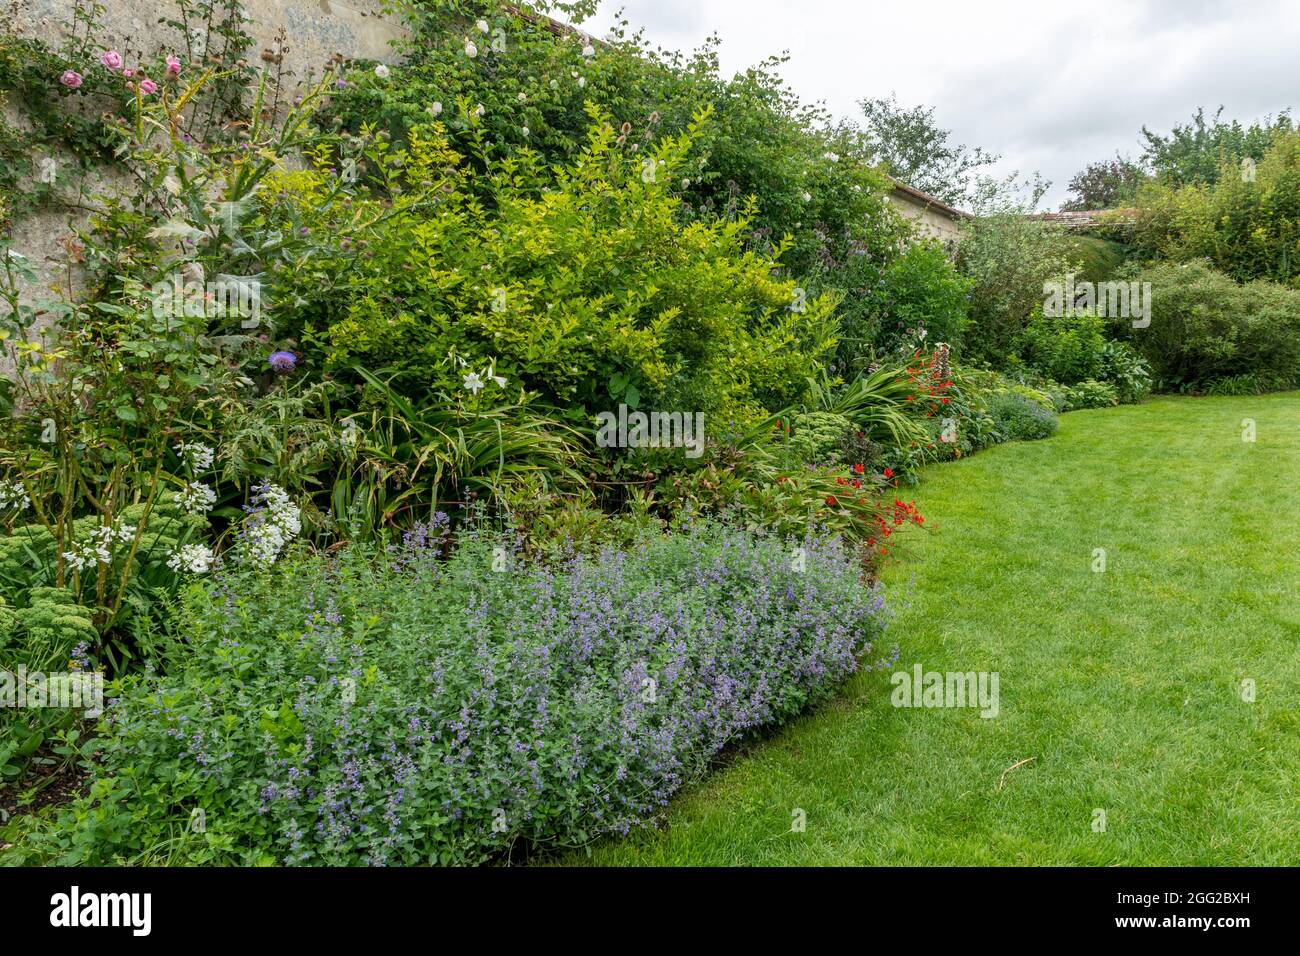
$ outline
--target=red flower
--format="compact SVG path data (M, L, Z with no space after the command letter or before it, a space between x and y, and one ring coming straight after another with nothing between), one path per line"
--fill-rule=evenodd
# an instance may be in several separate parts
M885 478L894 478L894 473L892 469L886 466L883 473Z
M860 475L864 473L865 469L863 463L857 463L852 466L852 472Z
M906 397L906 401L910 402L914 400L914 396L913 395L909 395Z
M860 489L862 487L862 483L860 479L854 479L852 482L852 486L856 489Z
M949 397L943 397L942 402L945 405L950 403L950 401Z
M825 500L828 505L833 507L838 505L837 498L833 495L828 495Z
M842 485L846 484L846 480L841 476L837 476L835 480L837 484Z

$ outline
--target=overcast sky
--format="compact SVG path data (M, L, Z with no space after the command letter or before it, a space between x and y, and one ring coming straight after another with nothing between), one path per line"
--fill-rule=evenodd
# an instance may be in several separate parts
M1054 184L1041 205L1054 210L1066 196L1068 179L1088 162L1111 157L1117 151L1139 157L1141 125L1163 133L1204 105L1209 113L1222 103L1225 118L1257 119L1300 101L1300 0L1097 0L1066 4L1042 0L926 0L875 2L869 0L606 0L584 29L602 37L621 7L633 27L642 26L652 44L690 51L713 31L721 35L721 63L728 75L784 50L791 55L783 75L801 98L822 102L836 115L857 118L860 98L896 93L901 104L934 106L937 123L954 131L954 140L1003 155L995 173L1039 171Z

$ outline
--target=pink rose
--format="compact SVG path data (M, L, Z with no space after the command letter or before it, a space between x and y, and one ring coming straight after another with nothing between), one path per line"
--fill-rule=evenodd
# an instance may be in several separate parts
M81 75L73 70L69 69L63 73L60 79L61 84L70 89L77 89L82 85L83 79Z
M120 54L114 50L109 50L104 53L100 59L101 64L111 70L117 70L121 68L123 60Z
M171 55L166 58L167 73L173 76L178 76L181 71L181 63L178 57Z
M140 89L143 94L148 95L155 93L157 90L157 85L152 80L145 78L140 82Z

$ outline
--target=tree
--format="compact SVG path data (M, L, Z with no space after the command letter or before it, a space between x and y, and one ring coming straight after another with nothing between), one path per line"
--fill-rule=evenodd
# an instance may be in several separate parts
M1147 178L1147 174L1139 164L1118 155L1112 159L1090 163L1070 180L1069 188L1075 197L1062 203L1061 210L1079 210L1112 209L1131 203L1134 199L1139 185Z
M962 144L950 144L951 131L940 128L933 119L934 109L921 106L904 109L893 95L888 98L870 98L859 101L867 123L862 133L864 145L877 162L886 164L893 177L953 205L963 205L971 197L979 171L996 163L1000 157Z
M1143 160L1153 171L1156 177L1175 186L1197 183L1213 184L1218 181L1220 170L1224 165L1235 166L1248 157L1258 162L1279 133L1289 133L1295 128L1287 108L1274 119L1269 115L1245 128L1237 119L1228 124L1219 120L1224 108L1220 106L1208 123L1203 108L1198 109L1191 122L1185 125L1175 125L1168 136L1157 135L1143 125L1142 134L1146 141Z

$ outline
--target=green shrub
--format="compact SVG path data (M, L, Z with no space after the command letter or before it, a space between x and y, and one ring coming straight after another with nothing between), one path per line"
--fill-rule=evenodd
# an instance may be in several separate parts
M1146 185L1138 194L1139 215L1135 240L1142 255L1184 261L1203 259L1236 280L1268 279L1295 286L1300 280L1300 132L1278 131L1258 162L1253 179L1243 175L1237 156L1226 157L1214 184L1194 183L1180 186L1159 181Z
M823 698L847 675L883 656L874 646L884 623L882 595L860 582L860 566L835 538L807 537L798 567L790 559L792 543L697 519L679 533L646 535L636 546L548 567L499 568L499 547L514 561L512 539L465 539L447 562L433 541L411 540L382 554L363 551L285 561L269 574L234 572L187 592L182 620L190 651L167 676L133 676L111 691L98 772L88 797L71 805L46 843L34 834L30 849L54 862L112 863L146 860L164 842L171 860L193 863L320 865L463 864L502 859L536 846L581 844L634 827L705 770L720 749ZM201 809L207 826L198 834L188 824Z
M828 463L837 461L839 452L846 435L857 430L852 422L845 416L829 412L809 412L796 415L793 420L793 431L790 442L790 448L800 461L811 463Z
M74 596L64 588L36 587L27 591L21 604L13 607L0 596L0 670L4 671L5 684L17 692L17 682L25 676L38 672L44 674L67 672L72 665L88 664L87 649L98 641L98 632L92 620L93 611L76 603ZM47 742L75 726L80 714L63 706L16 707L11 700L0 707L0 781L12 780L20 775Z
M391 372L393 386L403 393L465 394L472 371L485 381L497 376L541 394L546 401L595 413L623 402L648 408L705 413L707 422L750 419L794 402L835 343L834 298L827 296L805 298L792 280L776 278L777 259L746 248L752 207L727 220L681 222L679 182L691 145L706 121L704 115L683 135L663 138L640 154L630 154L612 122L602 117L591 127L586 147L571 165L552 173L527 151L477 174L448 150L437 122L411 132L410 152L394 155L411 204L373 239L372 256L351 263L326 301L306 282L290 296L314 304L300 308L304 338L324 348L326 362L342 372L357 364ZM314 206L330 187L326 172L296 175L304 206ZM475 198L470 182L491 201Z
M390 134L394 143L405 144L437 102L453 148L473 156L480 131L498 159L534 150L544 165L568 167L587 149L589 106L611 117L622 138L618 148L645 156L661 138L683 134L701 109L712 109L713 122L700 132L697 148L675 174L686 220L735 217L753 196L758 207L744 233L756 249L769 253L790 238L781 263L795 275L816 278L804 286L810 295L825 288L842 294L869 279L872 285L907 227L888 199L889 183L854 136L836 130L824 108L801 103L778 72L784 59L775 56L732 76L721 71L716 37L690 55L660 50L621 21L585 56L582 41L570 33L556 37L547 23L527 19L496 3L471 0L449 10L439 3L400 5L414 31L405 63L380 80L364 67L351 75L347 87L334 95L324 119L338 118L342 131L360 133L367 126ZM487 35L474 29L477 17L489 23ZM465 55L466 38L475 42L476 56ZM482 105L481 118L469 115Z
M1020 356L1029 366L1048 378L1064 384L1071 384L1098 377L1102 371L1106 341L1104 337L1105 319L1090 315L1069 315L1061 317L1045 317L1039 311L1016 339L1016 349Z
M1119 403L1127 404L1139 402L1150 394L1152 386L1151 368L1130 344L1117 341L1107 341L1103 350L1100 378L1114 386Z
M852 374L864 374L876 353L908 353L923 343L946 342L959 355L966 327L971 282L956 272L953 262L941 244L931 241L915 241L885 268L879 282L854 287L840 307L841 325L839 359L843 369Z
M1173 389L1198 389L1213 381L1238 375L1255 375L1265 389L1292 388L1300 375L1300 292L1263 279L1242 284L1200 262L1156 264L1136 275L1138 281L1151 283L1151 326L1134 330L1126 322L1118 328L1150 364L1163 387Z
M987 411L1005 440L1029 440L1045 438L1055 433L1059 423L1055 413L1037 402L1013 392L991 394L987 400Z
M1111 407L1119 404L1118 392L1113 384L1089 379L1064 388L1066 404L1062 411L1067 411L1079 409Z
M957 264L960 272L972 282L970 312L963 352L965 359L1001 367L1014 349L1015 341L1044 300L1043 285L1054 277L1066 274L1070 268L1069 252L1061 229L1028 218L1019 211L980 217L970 224L958 250Z

